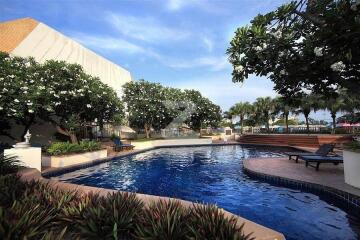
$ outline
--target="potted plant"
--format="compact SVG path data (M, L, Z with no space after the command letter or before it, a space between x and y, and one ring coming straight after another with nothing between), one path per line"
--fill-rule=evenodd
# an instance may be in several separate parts
M343 151L344 165L345 181L346 183L355 187L360 188L360 142L358 141L354 141L350 143L345 145Z

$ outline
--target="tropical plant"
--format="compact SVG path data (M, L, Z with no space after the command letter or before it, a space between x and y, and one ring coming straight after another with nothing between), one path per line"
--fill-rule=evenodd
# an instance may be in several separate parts
M335 98L330 98L326 100L324 104L325 108L329 111L332 119L332 132L334 135L336 128L336 117L338 112L347 110L347 104L344 99L341 95Z
M21 163L16 156L5 156L4 154L0 154L0 175L4 175L6 174L13 173L17 172L22 165Z
M191 210L189 223L191 239L226 239L247 240L251 240L256 239L251 237L252 233L245 235L243 232L244 223L240 226L236 225L238 224L237 220L233 217L228 218L224 215L223 211L219 209L213 205L194 205Z
M50 60L42 64L37 63L33 58L24 58L11 56L6 53L0 53L0 132L18 140L23 140L24 135L30 127L38 118L55 124L59 132L69 137L72 142L77 143L76 129L87 122L97 121L101 128L105 122L118 121L123 115L123 106L115 91L95 77L86 74L80 65ZM12 120L24 127L21 136L11 136L6 130Z
M296 99L295 105L296 104L297 105L297 109L294 111L297 115L298 114L302 113L304 116L308 134L310 132L309 121L309 116L312 111L316 111L322 108L323 108L323 104L322 99L317 95L311 94L309 95L304 95L300 98Z
M274 115L275 109L275 104L274 100L270 97L260 97L258 98L257 98L254 104L255 112L257 116L257 118L260 122L265 124L267 131L270 132L270 129L269 122Z
M145 209L145 210L136 231L136 238L143 239L176 239L180 240L189 238L188 237L189 230L187 225L189 220L189 211L184 208L178 201L164 201L160 201L151 203L149 207Z
M190 115L186 122L193 130L199 130L206 127L217 127L222 119L221 112L221 108L217 105L213 103L207 98L203 97L199 91L193 90L184 90L186 101L190 102L192 106L192 110Z
M241 82L252 74L267 76L274 82L276 91L283 96L292 97L310 92L327 96L336 96L338 88L343 88L352 93L358 94L360 86L360 51L359 47L360 43L360 3L356 0L299 0L284 4L273 11L264 14L260 14L253 19L250 26L241 27L237 29L228 49L229 59L233 66L233 82Z
M235 105L231 107L229 111L230 115L235 116L239 116L240 120L241 132L242 135L243 131L244 119L250 116L254 111L253 105L252 105L248 102L239 102L241 103L236 103Z
M292 100L284 97L278 97L274 99L275 106L275 110L274 113L277 114L281 114L282 117L285 121L285 132L288 133L289 119L289 117L290 113L295 111L295 109L294 104Z

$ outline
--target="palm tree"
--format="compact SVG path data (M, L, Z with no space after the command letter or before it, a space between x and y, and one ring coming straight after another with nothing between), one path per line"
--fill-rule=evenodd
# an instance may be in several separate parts
M316 111L322 108L323 104L320 99L320 97L316 95L311 94L309 95L304 95L304 96L297 100L297 105L298 109L294 112L298 114L302 113L304 115L307 129L307 133L311 132L310 131L309 126L309 116L311 112L312 111Z
M346 96L344 93L340 93L338 96L338 97L329 98L324 101L324 108L328 110L330 112L332 120L332 134L336 133L335 132L336 126L336 116L339 111L352 111L352 110L348 104L346 104Z
M239 116L240 120L241 130L241 134L243 134L243 124L245 117L246 117L253 113L253 106L248 102L239 102L241 103L236 103L235 105L231 107L229 111L231 116Z
M257 115L261 122L264 122L268 133L270 132L269 121L273 114L274 114L275 106L275 101L270 97L260 97L258 98L257 98L254 104L255 110Z
M288 119L291 112L295 111L295 108L290 99L282 97L278 97L274 99L275 105L275 109L274 114L278 114L281 113L281 114L285 120L286 129L286 133L288 133Z

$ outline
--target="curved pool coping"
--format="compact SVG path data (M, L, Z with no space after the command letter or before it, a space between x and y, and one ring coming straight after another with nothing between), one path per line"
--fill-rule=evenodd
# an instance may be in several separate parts
M324 185L318 183L291 178L273 174L274 173L270 174L268 170L266 172L256 168L252 167L249 163L251 161L263 160L265 158L251 158L243 160L243 169L246 174L251 178L256 179L275 185L294 189L306 191L315 194L319 196L323 196L345 209L350 210L358 216L360 216L360 196L353 194L342 189ZM266 161L277 160L281 158L267 158Z
M20 171L19 174L23 181L30 181L34 180L46 184L50 187L54 189L65 191L71 191L75 192L80 195L92 193L97 194L101 196L105 196L110 193L119 192L125 192L121 191L108 189L67 183L55 180L44 178L40 172L36 169L32 168L27 168ZM236 215L229 212L221 208L219 208L224 214L228 218L235 217L237 220L237 226L244 224L243 231L246 234L252 234L251 236L259 240L285 240L285 236L281 233ZM135 193L138 198L143 201L146 206L154 202L162 200L164 201L175 200L180 202L184 207L191 208L194 204L196 205L201 204L184 200L173 198L157 196L145 194Z

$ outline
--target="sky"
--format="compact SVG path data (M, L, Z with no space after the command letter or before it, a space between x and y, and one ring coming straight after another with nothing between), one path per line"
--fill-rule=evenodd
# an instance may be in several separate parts
M31 17L46 24L108 59L130 71L134 80L141 79L183 89L196 89L217 104L225 111L236 102L246 101L253 102L257 97L270 96L276 96L271 81L263 77L251 76L243 83L233 83L231 77L232 67L227 59L226 50L237 28L248 24L258 13L266 13L289 1L285 0L105 0L45 0L41 1L35 0L0 0L0 22L25 17ZM322 112L312 116L318 118L327 118Z

